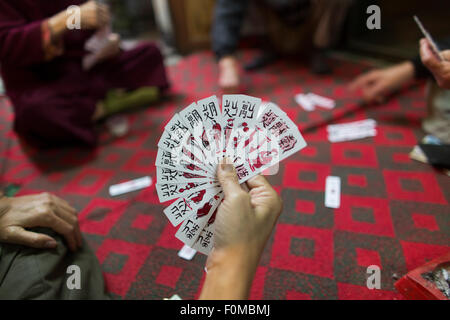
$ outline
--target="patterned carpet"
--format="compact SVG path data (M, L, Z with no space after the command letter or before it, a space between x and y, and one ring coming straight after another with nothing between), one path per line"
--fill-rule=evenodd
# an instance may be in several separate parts
M450 250L450 179L428 166L409 159L408 153L423 135L419 124L425 113L422 84L408 89L381 106L365 108L345 90L346 83L364 67L336 60L334 76L318 77L310 74L305 66L295 62L277 62L263 71L247 74L245 81L247 93L277 103L299 126L309 146L283 163L278 174L269 178L284 200L284 210L263 255L251 292L251 299L402 299L394 289L395 275L400 275ZM67 149L42 152L22 146L11 128L13 116L8 100L0 98L0 160L1 187L15 183L21 186L19 195L45 191L52 192L66 199L77 208L83 233L95 251L103 269L109 290L116 298L135 299L160 299L177 294L186 300L198 297L204 275L205 257L198 253L192 261L181 260L176 254L183 244L174 237L176 231L165 218L154 187L113 198L108 195L108 185L147 175L156 179L154 163L157 143L165 124L176 111L201 98L220 93L216 85L217 73L213 56L209 53L199 53L186 58L169 69L172 86L170 96L162 103L127 115L131 124L131 132L123 139L113 139L103 130L100 146L95 150ZM344 122L371 117L379 122L377 137L350 142L331 144L327 141L325 124L332 119L336 122ZM312 92L335 98L338 106L332 111L321 109L306 114L292 99L298 92ZM342 192L341 207L335 210L324 207L324 180L329 174L342 177ZM366 286L366 267L373 264L381 266L381 290L369 290ZM243 60L248 61L253 53L245 52Z

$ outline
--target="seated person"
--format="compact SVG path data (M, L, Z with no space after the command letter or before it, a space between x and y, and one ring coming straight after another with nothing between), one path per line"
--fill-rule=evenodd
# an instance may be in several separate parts
M14 128L19 135L40 147L78 143L94 146L97 140L93 121L139 104L147 104L157 99L161 90L168 88L168 83L162 57L158 48L152 44L143 44L130 51L121 51L119 47L119 37L112 33L108 37L109 44L95 56L95 61L90 61L92 69L83 68L83 60L86 56L85 44L96 31L106 27L111 19L108 6L93 1L71 0L48 1L44 0L0 0L0 66L7 93L13 104L15 115ZM66 9L72 5L80 5L80 30L68 28L68 18L73 18Z
M428 116L423 122L423 127L426 132L435 136L445 143L450 143L450 92L447 90L450 89L450 50L440 51L445 61L439 61L432 51L430 45L426 39L420 39L420 54L414 59L410 61L406 61L384 69L379 69L373 70L358 77L350 84L349 88L354 91L361 90L364 100L369 103L381 103L385 101L388 96L392 94L405 85L409 84L415 78L433 78L437 81L430 82L427 92ZM440 43L440 48L450 48L450 38Z
M107 299L100 266L95 256L83 240L78 225L76 212L66 201L45 192L44 194L11 198L0 196L0 299ZM246 182L250 192L244 191L239 184L235 169L232 164L222 163L218 169L218 179L224 189L224 200L218 209L216 220L215 246L207 261L207 273L200 299L248 299L253 278L263 250L281 212L282 206L281 199L263 176L257 176ZM80 290L68 289L66 269L71 265L78 265L82 273Z
M264 8L266 15L264 23L270 36L270 46L266 45L265 54L254 61L251 68L264 65L271 61L279 54L298 54L300 48L305 52L303 35L306 35L307 41L313 43L311 69L315 74L325 74L330 73L331 69L326 60L325 52L336 42L341 27L352 0L265 0L254 2ZM239 41L241 28L245 19L250 0L217 0L216 4L212 29L212 48L218 60L219 72L219 87L227 93L238 92L240 83L240 65L235 55Z

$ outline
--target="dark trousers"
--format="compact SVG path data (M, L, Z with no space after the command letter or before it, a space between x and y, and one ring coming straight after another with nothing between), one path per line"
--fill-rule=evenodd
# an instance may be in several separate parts
M83 247L76 252L71 252L64 243L61 237L49 229L36 229L35 231L48 234L56 239L58 245L56 249L37 249L16 245L0 243L0 299L62 299L66 300L79 299L111 299L105 292L104 281L100 266L96 257L85 241L83 241ZM67 284L69 277L73 276L74 272L67 273L68 267L72 265L79 266L81 288L77 289Z

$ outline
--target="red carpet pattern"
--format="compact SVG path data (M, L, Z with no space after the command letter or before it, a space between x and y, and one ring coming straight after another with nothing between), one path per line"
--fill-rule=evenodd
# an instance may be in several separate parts
M395 275L400 275L450 250L450 179L426 165L411 160L407 154L423 135L420 123L425 114L424 85L418 84L378 107L365 107L345 90L346 84L364 68L344 61L335 61L335 72L333 76L318 77L310 74L306 67L296 62L285 61L274 64L262 71L246 74L245 83L247 94L277 103L299 126L309 146L299 153L283 162L277 175L269 178L284 200L284 210L264 253L251 292L251 299L402 299L394 289ZM165 218L154 187L113 198L108 195L108 185L147 175L156 180L154 163L158 140L165 124L175 112L193 101L215 94L222 96L216 85L217 72L213 56L209 53L200 53L189 57L169 69L172 87L169 95L161 104L127 114L132 129L125 138L114 139L102 129L100 146L94 150L75 148L40 151L21 145L12 128L13 114L8 100L0 98L0 133L1 185L17 184L21 186L19 195L48 191L66 199L78 210L82 232L95 251L104 271L108 289L116 298L135 299L160 299L177 294L184 299L197 298L204 278L205 257L198 253L192 262L183 260L176 255L183 244L174 237L176 231ZM350 142L332 144L327 141L325 125L331 121L343 122L373 117L378 123L377 137ZM333 111L318 109L307 114L293 100L294 95L300 92L312 92L335 98L338 104ZM342 192L341 207L335 210L324 207L325 178L329 175L342 177ZM381 290L369 290L366 286L366 267L373 264L381 266ZM251 52L243 54L243 61L251 59Z

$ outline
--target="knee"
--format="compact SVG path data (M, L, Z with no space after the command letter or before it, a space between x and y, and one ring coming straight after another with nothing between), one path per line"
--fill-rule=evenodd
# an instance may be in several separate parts
M92 116L90 112L80 104L65 102L67 103L52 103L44 101L35 102L31 101L30 102L21 104L17 109L15 120L15 128L18 133L35 141L39 141L39 144L51 145L63 143L80 142L86 145L93 146L96 144L96 136L91 118Z

